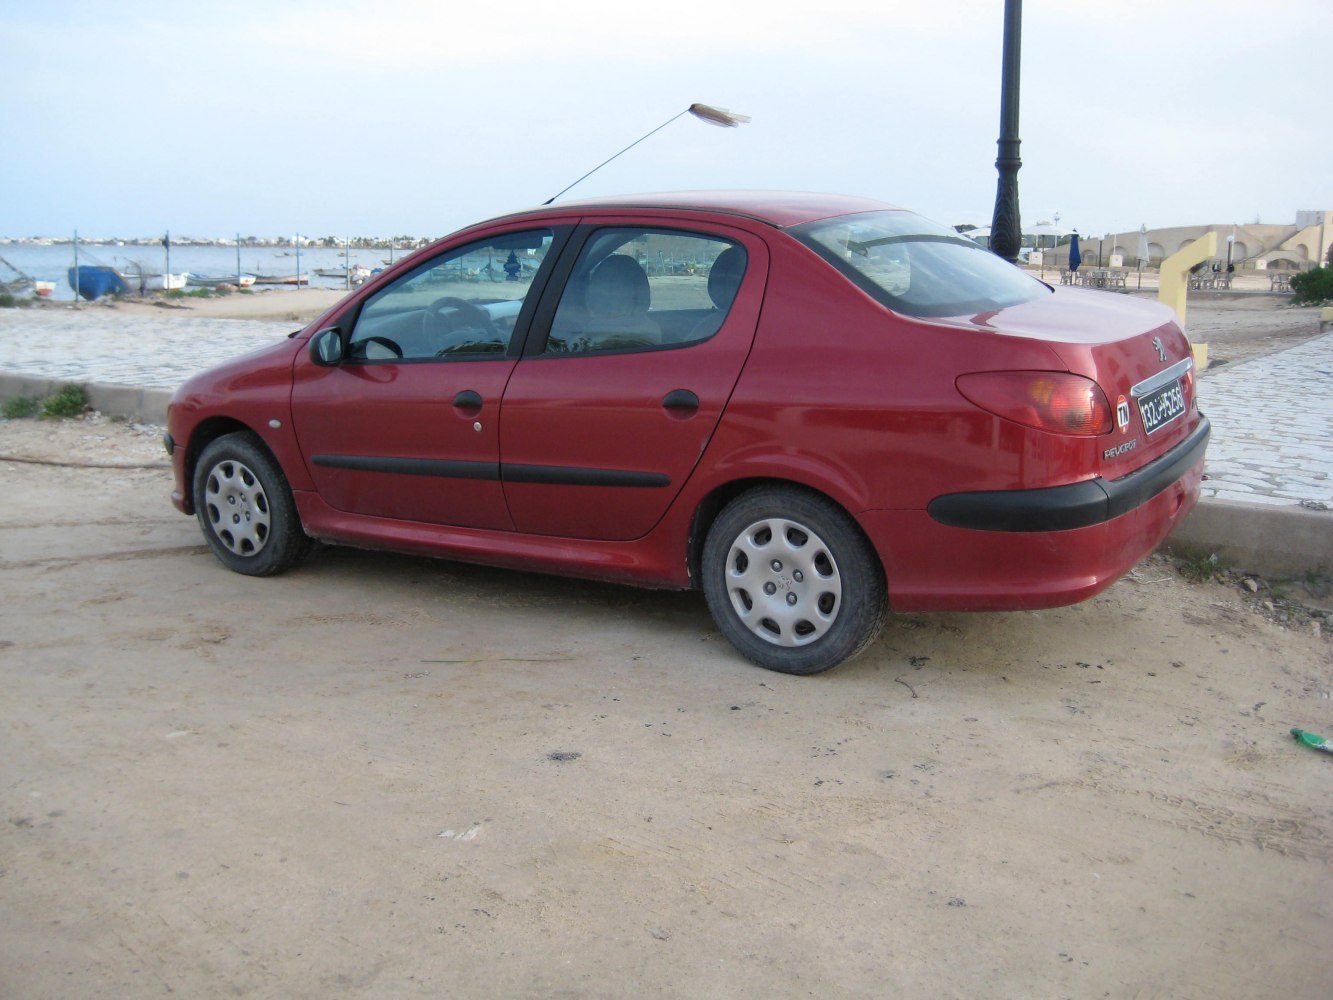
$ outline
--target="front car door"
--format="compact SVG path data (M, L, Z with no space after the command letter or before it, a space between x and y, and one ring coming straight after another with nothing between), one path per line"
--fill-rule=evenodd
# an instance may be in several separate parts
M476 528L512 529L499 478L499 409L504 389L516 362L517 351L561 241L553 229L530 229L496 235L442 251L352 305L339 319L344 347L342 364L325 368L303 353L295 364L292 408L296 435L320 498L334 509L352 514Z
M505 497L517 531L581 538L619 540L641 537L662 517L692 471L712 435L749 352L758 319L767 267L767 247L752 234L721 227L677 229L639 225L582 226L570 244L580 248L552 313L549 300L505 391L500 444Z

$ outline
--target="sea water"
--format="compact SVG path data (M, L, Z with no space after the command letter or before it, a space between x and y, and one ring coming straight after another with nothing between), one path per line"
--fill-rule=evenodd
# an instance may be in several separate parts
M0 256L33 279L55 282L52 298L71 302L75 296L68 282L67 270L74 265L74 246L70 243L52 245L26 244L0 244ZM302 247L299 253L299 272L310 276L310 287L345 288L344 277L324 278L314 274L315 269L343 268L346 262L375 270L386 267L390 256L396 262L409 253L407 249L351 249L345 257L342 248ZM140 273L160 274L166 270L166 255L163 247L151 245L81 244L77 247L80 266L110 266L130 276ZM170 271L175 274L183 272L214 277L237 274L237 248L233 246L173 245L170 251ZM298 258L293 247L240 246L240 266L242 274L297 275ZM0 280L8 281L18 277L0 263Z

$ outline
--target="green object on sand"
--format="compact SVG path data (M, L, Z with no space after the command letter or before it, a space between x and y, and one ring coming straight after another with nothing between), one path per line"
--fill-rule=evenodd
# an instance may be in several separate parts
M1324 738L1318 735L1293 727L1290 731L1292 736L1300 742L1315 749L1330 753L1333 753L1333 746Z

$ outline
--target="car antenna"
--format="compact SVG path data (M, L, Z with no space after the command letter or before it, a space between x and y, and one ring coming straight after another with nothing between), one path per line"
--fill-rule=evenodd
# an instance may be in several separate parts
M658 126L595 167L558 192L542 204L549 205L558 197L627 151L686 114L690 114L706 122L720 127L733 128L750 121L750 116L734 113L726 109L695 103Z

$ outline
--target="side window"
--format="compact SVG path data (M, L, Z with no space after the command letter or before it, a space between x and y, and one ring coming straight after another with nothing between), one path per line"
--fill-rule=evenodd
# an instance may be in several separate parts
M366 300L349 339L349 355L353 360L380 361L467 358L501 355L506 351L533 278L553 243L553 232L544 229L510 234L452 250L429 260Z
M711 337L722 325L739 288L747 264L743 246L721 238L696 233L635 228L600 229L590 237L581 252L562 295L545 348L547 354L599 352L659 348L691 344Z

